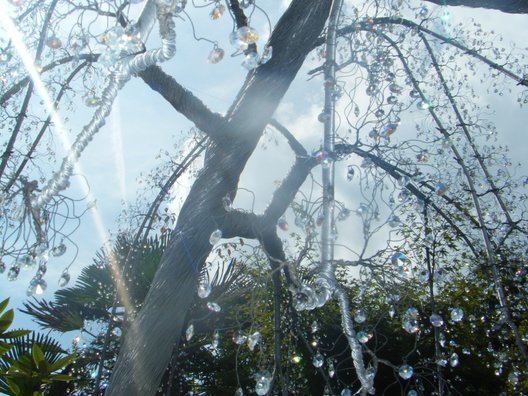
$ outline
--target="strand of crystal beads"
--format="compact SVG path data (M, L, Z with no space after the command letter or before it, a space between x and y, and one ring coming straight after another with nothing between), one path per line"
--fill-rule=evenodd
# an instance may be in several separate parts
M31 205L35 208L42 208L57 194L69 186L69 180L73 172L75 164L86 147L104 124L111 111L113 103L119 91L130 78L132 74L136 74L150 66L167 60L173 57L176 51L176 39L175 26L172 16L172 7L162 0L158 0L155 4L157 11L157 17L160 27L160 34L162 38L162 47L157 49L133 56L132 58L119 61L115 71L110 74L108 84L103 92L100 104L89 123L81 131L64 159L58 172L54 174L42 189L40 194L32 199ZM149 0L144 10L151 9L153 0ZM143 26L152 26L150 21L141 21ZM152 12L147 12L145 18L153 18ZM148 27L142 40L146 42L148 31Z

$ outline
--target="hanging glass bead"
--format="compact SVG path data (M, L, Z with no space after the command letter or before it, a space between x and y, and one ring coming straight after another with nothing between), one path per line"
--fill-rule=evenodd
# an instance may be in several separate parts
M180 13L185 9L187 2L187 0L171 0L172 3L171 10L174 13Z
M257 331L255 332L247 338L248 349L249 347L250 351L253 351L254 350L256 346L259 342L261 337L261 335L259 331Z
M49 48L54 49L58 49L62 47L62 43L60 39L57 37L53 35L53 36L48 37L47 41L46 39L46 44Z
M430 316L430 320L431 324L435 327L441 327L444 323L443 318L438 314L434 313Z
M235 396L244 396L243 389L241 388L237 388L236 393L235 391Z
M212 64L216 64L220 62L223 59L224 55L224 50L218 47L214 47L212 51L209 53L208 58L208 62Z
M428 102L423 100L421 100L417 102L417 108L420 110L428 110L431 106L432 105Z
M400 377L406 380L411 378L413 374L413 368L410 366L406 364L399 367L398 373Z
M266 63L272 58L273 50L272 46L266 45L265 45L259 62L260 64L264 64Z
M358 309L355 314L354 317L355 322L360 323L362 323L366 321L367 317L367 315L364 310L360 309Z
M61 242L59 245L52 248L51 252L53 256L58 257L62 256L66 251L67 249L65 244L61 241Z
M211 234L209 238L209 243L212 245L214 245L218 243L222 237L222 231L219 229L215 229Z
M221 310L221 309L220 305L215 302L209 302L206 304L208 309L214 312L220 312Z
M354 165L348 165L347 170L347 174L346 176L348 181L354 180L353 179L355 173L355 170L353 166Z
M187 341L190 341L194 335L194 325L191 323L187 328L185 333L185 337Z
M9 270L7 275L7 279L10 281L14 281L16 280L18 276L20 271L20 267L19 266L15 264Z
M356 336L359 342L364 344L368 342L370 338L368 332L362 330L357 333Z
M512 372L508 375L508 382L514 387L516 387L518 385L519 381L519 375L516 371Z
M387 103L393 105L391 104L396 104L398 102L398 98L396 96L392 95L387 97Z
M334 364L332 360L329 360L328 363L328 374L330 378L333 378L335 374L335 368Z
M435 190L436 195L441 196L442 196L447 192L448 188L448 186L444 183L441 182L437 184Z
M462 309L455 307L456 308L451 308L450 312L451 320L454 322L459 322L463 319L464 313Z
M30 282L30 283L26 292L27 296L31 296L34 294L40 295L43 294L47 287L47 285L46 281L39 276L35 276Z
M337 216L337 220L340 221L344 221L349 218L351 212L350 210L346 208L342 208L339 212Z
M290 360L291 360L292 363L297 364L301 362L302 360L301 356L300 356L295 353L293 353L293 354Z
M278 220L277 224L280 229L284 231L288 231L289 227L288 223L285 217L283 216L281 216Z
M2 261L0 261L0 274L3 274L5 272L6 268L6 264Z
M402 87L395 83L391 83L389 86L389 91L395 94L400 94L402 91Z
M380 134L381 137L387 138L391 136L396 130L398 126L398 124L394 123L391 123L387 124Z
M58 281L59 287L63 287L67 285L69 282L71 277L67 269L66 269L62 272L61 276Z
M407 396L418 396L418 394L416 390L410 390L407 394Z
M239 50L244 51L248 48L248 44L240 40L239 36L237 31L232 31L229 36L229 40L231 45Z
M237 330L233 335L233 337L232 338L234 343L238 345L241 345L245 343L247 339L247 337L242 330Z
M416 90L411 90L409 94L412 99L416 99L420 97L420 93Z
M311 333L314 334L318 332L320 328L320 327L317 321L314 320L311 325Z
M219 341L220 337L219 332L218 330L215 330L213 334L213 339L211 345L214 349L217 349L219 345Z
M390 227L394 228L400 225L400 221L399 217L393 214L393 215L390 216L387 222Z
M242 9L245 9L249 7L253 4L254 4L254 0L240 0L239 4Z
M323 366L324 361L323 357L320 353L319 350L314 356L312 360L312 363L314 367L319 368Z
M449 363L451 367L456 367L458 365L459 361L459 357L457 353L454 353L450 356Z
M391 319L394 317L395 313L395 309L394 305L391 305L389 308L389 315Z
M203 299L207 298L210 294L212 290L212 288L210 284L208 283L200 283L197 290L197 293L200 298Z
M212 20L216 20L220 18L224 13L225 9L225 7L223 4L219 3L217 3L215 7L213 9L210 14L210 19Z
M246 69L250 71L254 69L258 66L258 54L255 52L251 52L247 54L246 55L242 63L242 66Z
M352 392L349 388L345 388L341 391L340 395L343 396L352 396Z
M257 32L254 28L247 26L242 26L244 27L240 27L237 31L237 35L240 41L241 41L247 44L252 44L256 42L257 42L259 37Z
M263 371L258 372L255 377L256 377L256 382L255 391L257 395L262 396L267 395L270 389L271 383L271 375L267 370L263 370Z
M307 310L311 310L315 308L315 293L313 289L307 285L303 284L296 292L294 298L294 308L298 311Z
M428 161L428 154L427 150L422 150L417 156L417 158L418 162L425 163Z
M36 262L35 258L31 255L24 255L17 259L18 266L22 269L31 269L35 268L37 263Z

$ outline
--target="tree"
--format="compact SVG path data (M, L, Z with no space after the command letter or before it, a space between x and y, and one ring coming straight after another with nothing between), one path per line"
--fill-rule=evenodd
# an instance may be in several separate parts
M48 56L50 61L40 71L54 74L46 83L59 103L82 72L88 103L98 105L95 116L83 130L57 172L41 186L35 177L47 178L42 168L27 168L37 150L52 123L59 127L51 100L44 103L47 108L28 118L33 91L39 88L39 79L24 77L3 90L1 103L8 109L4 117L11 131L0 167L6 209L15 215L4 221L3 255L17 259L8 274L14 280L22 266L40 266L30 291L42 286L48 248L57 255L63 253L71 222L56 222L76 204L73 199L60 195L69 182L74 163L106 117L119 87L133 74L137 74L179 112L193 122L204 136L187 160L206 148L205 161L181 210L174 230L141 310L131 315L108 394L154 394L172 356L177 355L186 315L192 303L200 274L218 239L240 237L257 241L267 256L274 285L274 382L283 394L288 391L281 363L281 306L294 306L300 311L323 305L332 295L337 298L346 336L363 392L372 392L373 376L380 362L375 353L365 355L348 312L349 302L344 288L334 281L336 267L358 267L361 280L369 274L387 291L407 282L415 271L424 270L428 281L428 316L437 315L438 288L443 285L437 260L450 260L444 269L464 277L482 269L498 297L498 321L508 328L504 347L512 357L512 371L527 364L528 358L522 336L524 291L511 279L520 266L526 229L524 208L513 206L524 197L512 175L495 170L507 161L485 146L484 131L490 129L472 99L468 75L460 77L459 70L475 70L493 75L492 89L502 92L507 83L501 76L514 81L521 103L526 102L526 69L519 59L488 48L483 36L469 41L461 29L445 35L434 30L434 23L446 24L448 13L439 18L422 6L400 2L365 2L340 15L340 3L293 0L274 27L265 48L257 48L246 10L254 10L253 2L230 1L226 4L236 27L232 41L243 51L249 74L225 116L213 113L197 97L156 65L174 54L174 28L171 14L181 12L186 1L149 3L137 25L130 25L128 3L108 6L70 2L62 8L56 1L38 3L18 10L18 24L26 29L26 45L35 51L35 64ZM309 54L324 47L313 75L323 71L327 101L319 119L334 134L333 118L339 113L344 123L337 136L330 134L321 149L310 155L292 132L271 118ZM262 214L233 209L241 175L269 124L287 141L295 157L293 165ZM348 177L358 176L363 201L357 210L363 232L362 247L346 247L356 255L334 256L336 232L334 213L345 221L350 212L334 192L334 169L351 156L363 159L360 166L349 164ZM286 255L276 225L287 227L282 216L292 205L305 242L295 255ZM307 252L315 256L315 224L322 223L323 244L322 265L304 279L294 264L304 265ZM321 164L324 169L322 200L311 197L293 202L314 167ZM429 116L417 124L418 136L391 142L391 136L401 132L400 117L411 112L411 104ZM103 34L104 52L95 51L90 44L92 28L82 22L92 14L114 26ZM160 27L162 49L148 53L134 32L149 33L155 9ZM93 96L96 86L88 77L98 71L99 64L114 65L106 89ZM375 232L383 232L385 223L396 228L385 247L368 254ZM7 70L14 70L22 61L11 50L18 45L15 36L2 47ZM68 24L76 14L78 19L66 44L50 32L61 23ZM441 359L440 321L431 319L435 341L435 359ZM16 146L27 122L33 123L26 138L31 142L27 151ZM446 392L441 368L435 374L440 395ZM214 63L224 56L216 43L209 58ZM215 1L211 16L217 18L226 8ZM460 272L455 266L470 258L475 263ZM283 271L290 290L286 294L279 280ZM127 296L123 287L118 298L126 308ZM499 8L503 3L490 1L489 8ZM467 63L454 61L461 54L465 54ZM417 212L411 198L421 203ZM152 223L155 212L144 218ZM173 175L182 174L181 163ZM335 105L340 96L346 105ZM378 220L389 213L389 222ZM392 196L398 190L398 205ZM413 250L413 259L404 253ZM401 95L409 90L410 99Z

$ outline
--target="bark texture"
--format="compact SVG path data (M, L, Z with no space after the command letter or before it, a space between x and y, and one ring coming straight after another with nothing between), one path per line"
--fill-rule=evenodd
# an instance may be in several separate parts
M199 273L211 249L208 239L214 229L233 228L233 224L227 224L233 217L223 210L222 199L226 194L235 195L239 178L247 161L256 147L264 129L322 30L328 16L331 2L316 0L294 0L279 21L270 39L270 44L273 48L273 59L249 74L227 117L219 120L189 93L180 90L175 94L170 89L177 89L177 83L157 69L148 71L142 77L171 103L173 107L202 127L212 140L206 164L194 184L183 206L170 244L163 257L143 306L127 331L106 395L154 395L174 349L178 349L187 311L195 297ZM202 120L216 120L211 124ZM203 110L196 112L197 107Z

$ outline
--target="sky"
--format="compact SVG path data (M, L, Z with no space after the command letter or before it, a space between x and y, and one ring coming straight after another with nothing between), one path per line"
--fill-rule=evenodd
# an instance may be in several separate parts
M128 203L134 202L137 190L142 186L137 182L159 163L158 154L168 152L171 156L183 144L182 139L192 124L173 110L156 92L151 90L139 79L133 78L121 91L107 122L83 155L80 161L85 177L89 184L105 229L113 236L118 230L117 217ZM205 36L226 50L225 59L218 64L207 63L207 57L213 46L210 42L193 40L190 24L181 20L176 20L177 42L177 54L162 67L206 103L213 110L222 114L226 111L244 80L246 72L240 65L241 57L230 58L231 49L227 38L231 29L231 22L227 15L214 22L207 17L210 8L192 9L188 10L195 24L196 36ZM320 145L322 137L322 125L317 121L323 102L321 77L307 81L306 72L321 64L315 57L308 59L277 111L276 118L287 126L310 152ZM291 165L293 158L281 138L270 133L270 140L260 147L249 162L241 178L241 187L254 192L259 198L255 203L255 212L264 209L271 196L276 181L282 179ZM482 93L481 99L490 103L495 112L493 116L501 136L501 140L511 147L511 158L523 164L524 174L528 170L525 158L526 148L525 138L528 118L525 108L521 109L510 96L490 97ZM528 15L508 15L495 11L457 7L449 9L454 22L465 24L472 18L477 19L485 30L493 30L506 38L503 44L512 42L522 47L528 34ZM71 286L83 266L90 263L101 242L94 219L88 215L83 218L80 228L73 237L79 248L78 256L70 271L72 275ZM13 307L20 307L25 298L26 286L32 274L22 273L17 282L7 282L5 276L0 277L0 299L10 295ZM69 250L67 258L49 263L47 278L49 286L43 297L50 299L61 272L72 258ZM80 107L69 124L74 134L89 120L91 109ZM253 24L261 36L260 48L269 34L267 19L257 12ZM266 8L271 10L269 16L273 24L289 1L264 1ZM338 185L338 195L351 197L357 193L357 187L343 182ZM234 203L237 208L250 209L252 202L249 194L241 192ZM184 176L173 195L184 197L192 179ZM23 315L16 313L15 327L37 327ZM149 47L158 46L157 34L152 34ZM82 195L74 186L74 194ZM338 177L344 177L340 167ZM277 147L273 138L281 142ZM432 11L436 6L427 4Z

